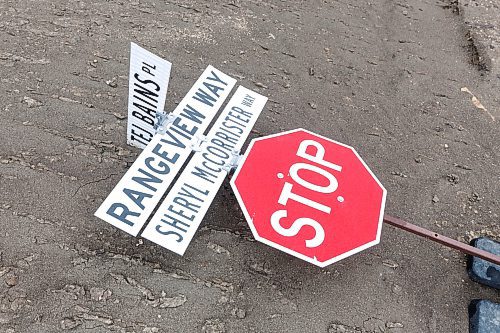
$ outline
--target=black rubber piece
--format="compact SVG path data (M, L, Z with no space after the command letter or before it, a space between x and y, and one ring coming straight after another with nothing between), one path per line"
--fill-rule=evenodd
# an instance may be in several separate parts
M488 300L473 300L469 306L469 333L500 333L500 304L492 302Z
M500 266L479 258L471 256L468 259L467 269L469 276L472 280L496 289L500 289ZM485 237L480 237L471 241L471 245L475 247L495 254L500 255L500 243Z

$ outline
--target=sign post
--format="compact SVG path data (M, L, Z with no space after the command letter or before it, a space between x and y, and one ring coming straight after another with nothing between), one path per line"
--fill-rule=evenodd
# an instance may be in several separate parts
M494 254L458 241L410 223L396 217L385 215L383 221L390 225L431 240L446 246L470 255L476 257L486 260L500 266L500 256Z

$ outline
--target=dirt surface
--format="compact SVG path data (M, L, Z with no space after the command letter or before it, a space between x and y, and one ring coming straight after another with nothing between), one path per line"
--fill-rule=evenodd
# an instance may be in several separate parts
M478 61L479 65L482 66L495 76L500 79L500 2L491 0L458 0L454 8L457 13L461 15L469 33L469 38L477 49Z
M468 332L467 304L475 297L500 302L499 292L468 280L464 255L387 226L383 228L381 244L322 270L254 241L228 184L224 185L185 256L180 257L146 241L132 237L93 217L95 211L140 151L125 145L125 137L129 46L131 40L174 63L166 107L171 111L209 63L270 98L252 137L303 127L355 147L388 190L387 212L462 241L481 235L500 238L500 79L478 61L478 49L456 5L434 1L236 1L216 2L194 1L15 1L1 0L0 5L0 236L0 332L349 332Z

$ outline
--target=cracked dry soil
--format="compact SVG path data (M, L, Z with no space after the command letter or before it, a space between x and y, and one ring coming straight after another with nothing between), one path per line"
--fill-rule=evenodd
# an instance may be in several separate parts
M131 237L93 217L93 213L139 152L125 145L126 107L129 44L133 41L174 63L166 110L171 110L209 63L270 98L252 136L303 127L355 147L388 190L387 212L454 238L466 241L481 234L499 239L500 191L500 124L476 106L462 89L466 87L497 120L500 116L499 79L477 64L465 25L446 2L415 0L369 2L349 1L155 1L151 0L53 1L2 0L0 8L0 332L370 332L466 332L468 328L467 305L473 297L500 301L498 293L467 279L463 255L384 226L381 244L322 270L254 241L226 181L186 254L181 258L147 241Z

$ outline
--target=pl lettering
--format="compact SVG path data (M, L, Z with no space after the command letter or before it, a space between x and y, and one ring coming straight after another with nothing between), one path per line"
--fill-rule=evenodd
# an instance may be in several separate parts
M154 70L156 69L156 65L151 65L144 62L142 64L142 73L134 73L133 93L132 100L133 109L131 114L134 119L134 123L132 126L136 128L132 130L131 140L136 141L144 145L150 142L154 134L151 130L146 129L139 125L154 126L156 113L158 110L158 93L160 90L160 84L149 78L155 78Z

